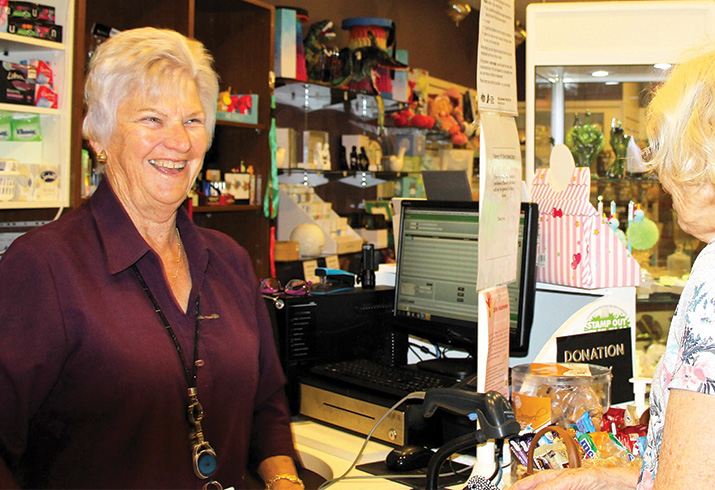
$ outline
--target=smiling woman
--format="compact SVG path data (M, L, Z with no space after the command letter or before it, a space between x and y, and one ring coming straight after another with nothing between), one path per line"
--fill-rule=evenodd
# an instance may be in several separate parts
M106 160L106 176L87 205L16 240L0 261L0 423L0 488L32 487L43 488L221 488L221 482L244 489L246 472L254 469L272 489L300 489L282 373L268 317L247 252L228 236L193 225L182 205L200 170L213 133L218 84L211 57L202 45L173 31L144 28L122 32L101 45L91 59L85 90L88 112L82 129L94 150ZM10 280L30 276L32 281Z

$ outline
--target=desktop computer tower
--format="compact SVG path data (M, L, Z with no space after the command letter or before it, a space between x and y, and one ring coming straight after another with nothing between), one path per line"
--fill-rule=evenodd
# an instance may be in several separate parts
M394 296L394 287L378 286L373 289L354 288L348 291L317 295L295 296L282 295L278 297L266 299L283 368L288 380L287 393L292 414L298 414L300 407L300 386L299 377L308 373L312 366L333 362L356 359L368 359L392 366L403 365L407 363L408 338L406 333L393 331L392 323Z

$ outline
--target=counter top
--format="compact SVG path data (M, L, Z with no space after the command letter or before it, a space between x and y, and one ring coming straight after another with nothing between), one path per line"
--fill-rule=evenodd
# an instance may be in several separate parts
M321 476L327 480L341 476L352 464L366 438L300 417L293 419L292 427L297 448L305 467ZM348 478L328 487L335 490L356 490L360 489L381 490L404 490L410 487L400 483L387 480L383 477L374 476L354 468L350 473ZM367 445L359 464L383 461L393 447L371 439ZM457 456L455 461L471 466L474 462L474 456ZM461 490L465 485L461 484L449 488L456 490Z

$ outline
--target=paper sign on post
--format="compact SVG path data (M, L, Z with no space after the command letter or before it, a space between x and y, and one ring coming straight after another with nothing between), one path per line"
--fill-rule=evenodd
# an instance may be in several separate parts
M521 192L521 152L516 124L513 117L487 113L481 115L480 173L480 202L479 257L477 290L497 285L509 283L516 278Z
M509 353L510 311L508 290L506 286L500 286L479 291L478 310L479 325L477 342L478 358L477 372L478 376L477 388L478 392L496 391L508 398L509 364Z
M477 68L477 86L479 111L492 111L517 116L517 101L515 57L514 16L514 0L481 0L480 11Z

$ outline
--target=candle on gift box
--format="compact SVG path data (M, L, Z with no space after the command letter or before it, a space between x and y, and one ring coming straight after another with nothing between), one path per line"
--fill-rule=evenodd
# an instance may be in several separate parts
M628 205L628 209L627 220L628 226L627 230L631 228L630 227L633 221L634 206L634 202L631 200ZM628 252L632 254L632 246L631 241L629 236L628 238Z

